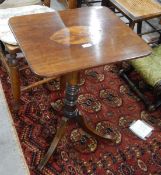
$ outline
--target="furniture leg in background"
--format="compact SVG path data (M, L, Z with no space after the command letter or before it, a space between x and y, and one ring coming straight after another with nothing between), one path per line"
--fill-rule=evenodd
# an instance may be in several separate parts
M19 69L16 58L16 54L10 54L10 57L8 61L9 65L8 63L9 67L9 74L11 83L11 87L14 101L15 109L18 109L19 104L20 100L20 93L21 95L20 88L20 80Z
M0 8L0 14L2 14L6 17L5 18L3 17L2 21L5 21L5 28L3 25L3 23L0 23L0 29L1 33L0 37L2 37L0 41L1 47L1 49L0 58L3 65L6 69L9 75L10 79L12 92L13 96L14 104L14 108L17 109L20 103L20 98L21 92L35 87L48 82L56 78L55 75L53 78L49 77L49 78L42 77L42 80L39 81L24 87L24 85L22 88L20 81L20 75L21 71L29 67L27 65L24 67L19 67L19 64L17 58L17 54L22 52L21 51L21 50L16 42L14 38L12 39L12 33L7 23L10 17L16 16L21 14L24 15L29 13L44 12L50 12L55 10L52 10L52 9L38 5L36 6L31 6L33 5L29 6L32 7L29 9L25 7L26 6L22 7L12 8L12 13L13 14L9 13L11 9L3 9L2 12ZM45 5L50 6L50 0L44 0L42 3ZM7 35L11 36L8 40L3 38L6 38L5 35ZM6 28L8 28L8 30L6 33ZM3 30L4 27L5 29L5 33ZM26 3L25 0L24 3ZM4 36L2 34L4 33Z
M144 103L147 110L151 112L157 109L161 104L161 74L159 73L161 69L160 63L161 57L161 46L157 46L153 48L153 52L150 56L135 60L129 61L129 63L141 76L150 89L153 90L153 94L155 98L153 101L144 95L144 91L141 91L137 85L133 83L131 79L128 77L129 71L128 69L128 73L125 69L120 70L120 76L128 83L130 87Z
M115 8L126 17L129 21L129 27L132 29L134 29L135 24L137 24L137 33L141 36L151 33L158 32L161 37L161 35L161 29L157 29L147 20L151 19L156 18L161 16L161 5L154 0L148 0L150 1L144 0L125 0L127 1L121 0L110 0L110 1L114 8ZM143 34L142 31L142 23L143 21L147 23L152 29L152 31L145 31ZM161 38L159 37L157 42L159 43L161 42ZM151 44L157 41L150 41L147 43Z
M152 44L153 46L158 44L161 43L161 29L157 29L147 20L151 19L156 18L161 16L161 5L155 1L153 0L148 0L150 1L144 0L137 1L133 0L125 0L127 1L121 0L110 0L110 1L116 9L126 17L129 21L129 26L133 31L136 23L137 25L137 34L141 37L144 35L151 33L158 32L160 36L157 41L148 41L148 44ZM147 75L149 75L148 79L154 79L154 81L156 76L160 81L159 75L158 77L157 72L157 71L160 64L160 58L161 56L159 50L156 51L155 49L154 53L153 58L148 58L140 59L144 60L144 64L140 64L140 60L133 61L130 62L131 65L131 62L133 66L142 76L144 80L145 76L144 72L147 72ZM150 83L151 87L155 88L154 89L154 94L157 94L156 97L156 101L153 103L149 100L129 78L127 74L126 70L120 70L120 76L124 78L127 81L131 88L138 96L144 103L148 111L153 111L159 107L161 103L161 101L157 96L160 97L159 91L161 91L160 88L160 82L158 81L157 85L155 85L155 83ZM142 32L142 23L145 22L152 28L152 31L148 31ZM155 67L151 68L152 65L156 65L156 69ZM147 60L149 60L151 64L150 63L149 65ZM155 76L154 78L154 72L156 72ZM146 79L148 83L147 76L146 78ZM133 64L134 62L137 64ZM156 64L154 63L158 63L158 65Z

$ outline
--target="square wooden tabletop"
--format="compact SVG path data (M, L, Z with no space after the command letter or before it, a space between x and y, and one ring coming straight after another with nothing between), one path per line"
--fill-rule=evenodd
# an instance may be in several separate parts
M49 77L51 76L64 74L89 68L116 62L142 57L150 54L151 50L148 45L118 18L115 14L105 7L87 7L85 8L81 8L56 12L38 14L14 17L9 20L9 24L18 42L20 47L24 54L29 65L34 72L39 75Z

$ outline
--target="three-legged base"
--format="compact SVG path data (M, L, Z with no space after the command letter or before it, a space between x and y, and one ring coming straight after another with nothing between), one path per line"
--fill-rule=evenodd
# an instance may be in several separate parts
M99 139L103 139L107 140L111 142L116 142L117 136L114 132L111 132L111 134L108 134L102 135L98 133L93 129L89 127L86 123L84 119L79 113L76 106L78 94L78 86L77 86L79 78L79 74L76 72L75 72L68 74L66 77L66 92L65 101L64 112L64 116L61 121L59 128L58 128L55 136L46 154L39 164L38 169L41 171L48 161L55 150L60 140L63 136L65 132L65 129L67 125L67 121L71 119L75 119L75 120L82 128L85 131L91 135Z

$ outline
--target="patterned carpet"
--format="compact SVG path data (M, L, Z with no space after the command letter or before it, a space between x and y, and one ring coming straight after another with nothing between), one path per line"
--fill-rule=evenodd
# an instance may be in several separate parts
M78 106L81 112L90 126L94 128L99 132L107 133L111 131L111 128L118 131L118 138L116 144L109 143L106 141L101 141L97 140L83 132L79 126L72 121L70 121L66 132L59 144L56 151L53 155L41 173L37 170L37 166L48 148L53 138L62 115L61 111L63 104L63 93L58 92L59 86L59 81L56 80L44 85L24 93L21 98L21 106L17 114L12 111L12 105L13 105L10 86L10 81L4 69L1 67L0 72L0 76L6 96L14 121L25 157L31 173L31 175L161 175L161 116L161 109L153 113L147 113L144 108L143 104L139 100L129 89L125 82L118 77L116 65L107 65L105 66L84 71L81 75L80 89L78 101ZM128 129L130 123L137 119L143 119L151 124L155 129L150 137L145 141L138 138ZM22 84L32 83L39 78L32 74L30 70L26 68L21 74ZM135 82L139 82L139 76L133 71L132 76ZM54 101L54 109L52 109L50 103ZM145 92L150 96L149 92Z

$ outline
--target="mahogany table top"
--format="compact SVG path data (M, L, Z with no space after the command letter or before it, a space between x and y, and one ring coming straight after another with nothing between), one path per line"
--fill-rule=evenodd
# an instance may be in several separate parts
M116 7L117 8L127 16L133 20L133 21L142 20L148 19L156 17L161 16L161 5L156 1L158 0L110 0L112 4L114 4Z
M81 8L48 13L38 14L14 17L9 20L9 24L23 52L30 67L37 75L50 77L51 76L60 75L89 68L130 59L142 57L150 54L151 50L148 45L118 18L115 14L105 7L88 7L84 8Z

